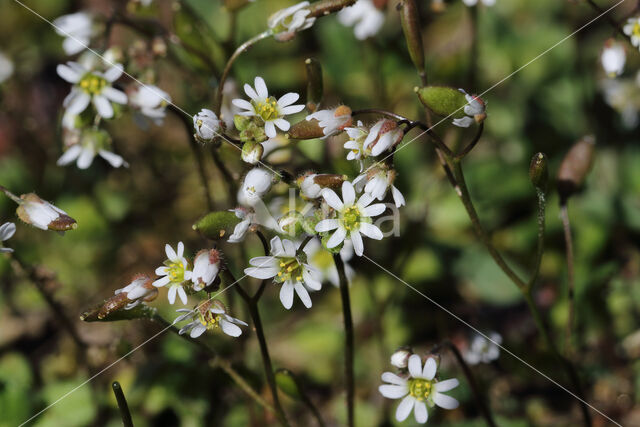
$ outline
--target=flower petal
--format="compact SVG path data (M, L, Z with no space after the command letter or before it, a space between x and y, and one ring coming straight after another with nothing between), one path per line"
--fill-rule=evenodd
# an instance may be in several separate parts
M299 94L292 92L286 94L279 98L277 102L280 108L286 107L292 104L297 101L300 97Z
M421 378L422 376L422 365L420 356L414 354L410 356L408 363L408 369L411 376L415 378Z
M324 232L336 229L339 225L339 221L336 219L326 219L320 221L316 224L315 231L320 232Z
M182 258L184 253L184 245L182 241L180 241L177 246L177 258Z
M165 251L166 255L169 260L174 261L178 258L176 253L174 249L168 244L166 244L165 247Z
M344 205L340 199L334 191L330 189L323 189L321 194L329 206L338 211L343 209Z
M256 267L249 267L244 270L244 273L249 276L252 277L264 280L276 276L280 269L276 267L262 267L264 268Z
M277 134L273 121L269 121L265 123L265 134L270 138L274 138L278 135Z
M343 202L345 206L351 206L354 204L355 200L355 190L352 183L348 181L344 181L342 184L342 192Z
M305 108L305 106L301 104L297 104L299 105L291 105L280 109L280 114L284 116L293 114L297 113L301 111Z
M407 380L393 373L389 372L384 372L381 376L382 381L389 383L393 385L405 385L407 384Z
M242 332L241 328L234 324L224 319L220 320L220 325L223 332L228 335L233 337L237 337L241 335L243 333Z
M385 211L386 210L386 206L382 203L376 203L376 204L368 206L364 209L363 210L364 215L368 217L373 217L379 215Z
M77 69L75 69L65 64L59 64L56 68L57 74L66 81L70 83L75 83L79 82L82 77L82 73Z
M202 325L203 324L197 323L193 328L190 333L190 337L195 339L202 335L206 330L206 326Z
M458 407L460 403L456 399L452 397L439 392L436 392L433 397L434 403L440 407L446 409L454 409Z
M346 236L347 232L345 228L341 227L339 227L333 234L329 239L326 244L327 248L332 248L337 246L343 242Z
M290 124L287 120L280 118L279 119L275 119L273 122L273 124L283 131L287 132L290 128Z
M290 309L293 303L293 299L294 287L292 283L287 281L282 286L279 295L281 301L283 305L286 309Z
M310 308L312 305L311 299L308 292L301 282L296 282L294 286L294 288L300 299L302 301L306 308Z
M237 107L240 108L253 112L255 110L254 109L251 103L243 99L232 99L232 104Z
M65 100L64 104L68 113L75 115L79 114L85 110L91 101L91 97L87 94L83 92L79 91L73 91L72 91Z
M383 237L383 235L380 229L376 226L372 224L371 224L364 222L360 223L359 232L370 238L377 240L381 240Z
M106 72L104 72L103 76L107 81L112 82L113 82L120 78L120 77L123 73L123 68L122 64L114 64L113 66L109 68Z
M357 230L352 230L350 234L352 245L353 243L354 251L358 257L363 255L363 243L362 238L360 234Z
M110 87L106 87L102 90L102 94L111 101L120 104L126 104L128 100L127 95L123 92L119 90L109 86Z
M429 357L425 363L424 366L421 377L424 378L428 380L432 380L435 376L437 368L437 364L434 358L430 357Z
M398 406L396 412L396 419L401 422L405 420L409 415L414 406L416 399L409 395L404 398Z
M77 159L81 152L82 152L82 148L79 144L75 144L67 149L63 154L57 161L56 164L59 166L63 166L67 165Z
M185 291L183 287L182 286L178 286L177 289L178 296L179 296L183 304L186 305L188 302L187 296Z
M427 422L428 418L428 413L427 408L425 402L419 401L418 400L415 404L414 411L414 415L417 422L423 424Z
M451 390L459 385L459 381L455 378L451 378L451 379L444 380L436 383L434 386L435 391L440 392L445 392Z
M163 287L170 283L170 278L167 276L166 276L156 280L151 284L155 287Z
M85 146L82 150L77 160L77 167L81 169L87 169L92 163L95 156L95 153L93 149Z
M400 385L380 385L379 388L379 392L385 397L391 399L398 399L403 397L408 394L408 389L406 385L402 386Z
M173 305L175 301L176 298L177 288L176 286L169 287L168 296L169 303Z
M92 99L93 104L97 111L99 115L106 119L113 117L113 108L108 100L105 96L101 95L94 95Z
M261 98L268 98L269 94L268 95L268 90L265 82L263 78L259 76L257 76L254 80L254 84L257 95Z
M112 167L117 168L118 168L124 164L125 164L124 159L120 156L114 153L104 150L103 151L102 149L98 151L98 154L109 163Z

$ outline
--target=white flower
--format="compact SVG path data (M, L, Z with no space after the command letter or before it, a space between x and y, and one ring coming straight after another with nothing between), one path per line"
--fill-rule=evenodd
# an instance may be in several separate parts
M341 244L346 238L350 238L356 254L361 257L363 253L363 243L361 234L379 241L384 237L380 229L371 223L371 218L381 214L386 208L382 203L370 205L373 200L372 195L364 194L356 201L355 190L351 182L345 181L342 185L342 201L332 189L323 189L322 195L328 205L336 211L338 217L334 219L325 219L319 222L314 229L318 232L327 232L331 230L336 230L326 243L327 248L333 248Z
M4 54L0 51L0 83L2 83L10 77L13 73L14 69L14 65L12 61Z
M298 258L295 244L291 241L286 239L282 240L276 236L271 241L271 256L265 256L255 257L250 260L251 267L244 269L246 275L260 279L266 279L273 278L276 283L281 283L280 299L284 307L289 310L292 306L295 291L303 304L309 309L312 305L311 299L305 286L316 291L321 289L321 284L318 273L315 269Z
M146 117L152 120L157 125L161 125L166 115L166 106L172 103L170 95L166 92L156 86L150 85L140 85L129 92L129 103L132 107L137 109Z
M478 0L463 0L463 3L467 6L475 6L478 4ZM480 2L484 5L489 7L494 5L496 0L480 0Z
M59 64L57 67L57 72L59 76L68 82L74 84L69 94L64 100L63 104L69 114L79 114L85 110L91 101L99 115L107 119L113 117L114 112L111 102L122 104L127 104L127 97L125 93L110 86L113 82L120 78L123 72L123 68L121 64L117 64L111 67L104 72L91 70L79 63L70 61L65 64Z
M15 224L11 222L7 222L0 226L0 253L9 253L13 252L13 249L3 247L3 242L11 238L14 234L16 230Z
M626 60L626 52L623 44L619 43L612 39L608 39L605 43L603 50L602 50L600 59L604 70L607 76L613 78L622 74Z
M220 269L221 259L219 250L214 249L203 250L198 253L195 258L191 279L194 285L193 286L194 290L199 291L212 283L217 276Z
M315 21L315 17L307 17L311 11L306 7L310 4L307 0L292 6L281 10L273 14L268 20L268 26L273 31L275 39L279 41L286 41L291 39L297 31L302 31L311 27Z
M49 203L43 200L34 193L30 193L21 196L22 202L17 209L17 213L20 219L26 223L43 230L64 231L77 228L77 224L75 220L69 216L64 211Z
M362 121L357 121L357 127L347 127L345 129L350 139L344 144L344 148L349 150L346 156L347 160L357 160L360 164L360 170L363 169L364 158L368 157L371 153L370 150L366 149L364 142L369 134L369 129L363 125Z
M633 17L629 18L623 28L624 33L630 37L632 45L640 49L640 17Z
M351 114L352 112L349 107L342 105L333 109L319 110L314 113L307 116L305 120L309 121L313 119L317 120L323 131L325 138L329 136L337 134L341 132L347 127L352 125L353 121Z
M197 306L194 310L184 309L178 309L177 312L185 313L174 320L174 324L187 319L193 320L179 330L179 334L183 334L190 331L190 337L196 339L207 330L221 329L223 333L236 338L242 334L242 330L236 325L248 326L248 324L227 314L226 307L220 301L216 300L211 301L207 300Z
M126 296L128 303L125 307L126 310L132 309L144 301L145 303L153 300L157 297L158 291L153 285L151 279L146 275L136 275L132 280L130 284L121 289L117 289L114 293L116 295L123 294Z
M384 167L380 167L371 169L354 179L353 184L358 191L362 191L362 187L364 187L364 192L370 195L375 199L383 201L390 187L394 201L397 208L405 205L405 199L401 192L393 185L396 175L395 170Z
M264 147L261 143L257 143L249 141L243 145L241 153L241 159L245 162L254 165L260 162L263 156L264 152Z
M435 379L437 368L437 364L434 358L429 357L422 368L420 356L414 354L409 359L408 366L409 374L407 378L388 372L382 373L381 380L389 384L380 385L379 390L384 397L391 399L403 399L396 409L396 419L401 422L405 420L413 409L415 418L418 423L426 423L428 419L427 406L432 407L436 405L445 409L456 409L460 403L455 399L443 393L453 389L459 385L459 381L455 378L439 381Z
M269 190L272 184L272 174L268 171L262 168L252 168L247 174L244 179L242 186L242 191L246 201L248 204L252 205L258 202Z
M221 122L213 111L206 109L202 109L198 114L193 117L193 121L197 139L203 142L211 142L218 134Z
M188 261L183 257L184 247L183 243L179 242L177 248L177 252L168 244L165 245L165 251L168 259L163 262L164 266L158 267L155 271L156 275L161 276L165 276L154 281L152 286L159 287L163 287L169 284L168 299L170 304L174 304L177 292L183 304L187 304L187 296L183 287L186 281L190 280L192 276L192 272L188 270Z
M228 241L230 243L235 243L243 241L247 231L251 225L255 220L255 214L253 209L249 209L241 207L229 210L235 213L236 217L240 218L242 220L235 226L233 234L229 236Z
M337 287L339 286L339 274L337 268L333 259L333 255L323 247L319 240L314 238L307 243L303 250L306 254L309 265L316 269L319 273L321 282L328 282ZM353 256L353 247L350 241L345 241L343 247L340 251L340 256L343 262L347 279L350 282L355 275L355 270L347 263Z
M265 134L270 138L276 137L276 126L283 131L288 131L290 127L290 123L283 118L287 115L298 113L304 109L304 105L291 105L299 99L299 95L292 92L286 94L277 100L268 94L268 90L264 81L261 77L256 77L254 82L255 90L250 85L246 84L244 86L245 93L251 98L250 102L243 99L235 99L231 102L236 106L245 111L241 111L237 114L245 116L255 116L259 118L264 122L265 128Z
M73 55L86 49L94 32L93 19L91 14L84 12L78 12L71 14L61 16L52 22L57 34L64 37L63 48L67 55Z
M481 363L488 363L499 358L500 348L499 346L502 342L502 337L496 332L490 332L488 335L489 339L488 339L481 335L475 335L472 340L470 346L464 354L464 358L469 364L473 365Z
M390 359L390 363L394 366L401 369L407 368L409 358L413 354L407 350L398 350L393 353Z
M359 0L353 5L342 10L338 14L338 19L343 25L348 26L354 25L354 33L357 39L363 40L376 35L384 24L385 16L383 12L376 7L371 0Z
M373 125L363 143L363 148L373 156L377 156L401 142L405 132L399 127L395 121L387 119L382 119Z
M320 197L322 191L322 187L315 182L315 178L318 174L308 174L301 179L300 184L300 188L302 196L309 199L314 199Z
M463 110L466 116L459 118L455 118L453 121L453 125L460 127L469 127L473 122L479 123L483 121L486 117L484 101L479 97L467 94L462 88L458 90L463 93L467 102Z
M128 165L122 157L108 150L111 144L109 135L103 130L86 129L82 131L78 131L78 142L70 146L58 160L56 164L59 166L65 166L77 160L76 164L79 169L86 169L91 166L94 158L97 154L108 162L112 167L117 168L123 166L127 167Z

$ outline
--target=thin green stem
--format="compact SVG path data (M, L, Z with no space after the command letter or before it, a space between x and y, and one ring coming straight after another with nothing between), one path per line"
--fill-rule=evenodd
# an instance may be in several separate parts
M342 302L343 313L345 332L345 374L346 386L347 424L350 427L354 427L354 405L355 401L354 362L354 333L352 316L350 302L349 287L345 272L343 261L339 254L334 254L333 257L339 276L339 284Z
M472 141L463 148L455 157L456 159L460 160L470 153L479 141L483 133L484 127L484 122L481 122L478 128L477 132Z
M546 199L544 191L540 188L536 188L537 200L537 224L538 228L537 237L537 243L536 256L533 270L530 278L527 284L526 289L527 292L531 292L538 278L544 250L545 234L545 219Z
M469 57L470 59L470 64L468 69L467 84L470 90L474 90L477 84L476 79L478 71L479 32L478 29L478 4L469 8L471 28L471 49Z
M246 41L236 49L229 59L226 64L219 82L214 108L215 113L219 116L221 110L224 84L230 72L232 66L239 56L259 41L272 35L272 31L268 30L255 36L252 38Z
M121 414L122 420L124 427L133 427L132 417L131 416L128 405L121 386L119 382L116 381L112 383L112 389L116 398L117 403Z
M0 191L1 191L8 197L19 205L21 205L24 201L10 191L6 188L4 186L0 185Z
M565 242L566 254L567 271L568 289L567 293L568 307L568 317L565 334L565 354L567 357L571 357L572 351L572 335L574 322L575 280L574 256L573 243L567 201L564 201L561 205L560 214L562 222Z
M625 33L622 28L619 24L612 16L599 6L592 0L586 0L586 3L592 7L596 13L600 14L605 16L605 18L618 34L625 38L631 44L631 37Z
M481 392L479 387L471 370L464 359L458 348L451 342L447 340L444 344L453 354L461 368L471 388L474 398L479 409L489 426L493 427L497 426L493 418L491 410L484 397L487 394Z

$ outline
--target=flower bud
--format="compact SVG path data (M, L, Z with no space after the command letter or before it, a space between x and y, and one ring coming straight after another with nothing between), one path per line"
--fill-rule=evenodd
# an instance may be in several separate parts
M215 249L211 249L209 250L202 250L198 252L195 257L191 280L195 291L199 291L212 284L217 276L220 269L221 261L221 252Z
M414 64L420 75L424 75L424 52L420 27L419 11L417 6L415 0L402 0L397 6L397 10L400 12L401 22L403 30L410 56Z
M278 224L283 231L291 237L296 237L303 233L303 226L304 218L302 214L296 211L290 211L278 219Z
M203 143L210 142L218 135L220 128L221 122L213 111L207 109L203 109L193 117L193 121L195 130L195 136L197 140Z
M43 200L34 193L29 193L19 196L22 201L17 210L18 217L24 222L42 230L65 231L77 228L77 224L75 220L69 216L65 212L51 204Z
M223 0L224 6L228 11L233 12L242 8L249 4L252 0Z
M323 97L323 83L322 68L320 62L313 58L306 58L305 63L307 78L307 107L311 112L315 112Z
M339 188L347 178L343 175L331 174L315 174L311 172L308 172L297 178L296 182L301 191L301 196L306 199L315 199L319 197L323 188Z
M322 128L319 123L319 121L315 119L309 120L303 120L291 126L287 134L289 138L302 140L311 139L322 138L325 136Z
M220 239L232 233L235 227L241 220L234 212L224 211L215 211L209 213L196 222L191 228L208 238L214 240Z
M404 349L400 349L393 353L390 359L390 363L394 366L398 368L403 369L407 367L409 357L413 354L411 351Z
M270 189L273 183L273 175L265 169L257 167L250 170L246 175L243 181L242 188L241 190L245 199L248 204L252 205L264 196Z
M250 164L254 165L258 163L261 159L264 152L264 148L262 144L250 141L245 143L242 148L241 156L242 160Z
M464 108L467 103L464 93L455 88L438 86L427 86L420 88L414 88L422 104L438 115L447 117L450 116L454 119L465 117Z
M275 373L275 377L276 383L279 389L284 393L290 397L297 400L301 399L301 393L299 387L298 380L292 372L286 369L280 368Z
M533 185L538 189L544 192L546 191L548 183L548 171L547 158L544 153L539 152L533 156L530 164L529 173L530 179Z
M566 201L570 196L579 190L582 186L586 177L592 166L595 146L595 138L589 135L584 137L578 142L574 144L564 158L558 171L557 182L558 191L562 202Z

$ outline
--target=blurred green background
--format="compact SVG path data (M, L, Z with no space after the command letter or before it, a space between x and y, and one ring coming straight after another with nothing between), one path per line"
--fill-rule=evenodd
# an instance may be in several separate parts
M18 194L35 191L76 218L79 228L62 236L21 225L8 243L28 265L41 266L56 276L48 290L62 306L84 344L75 342L29 280L12 269L7 257L0 256L0 426L18 425L158 332L161 326L145 321L84 324L78 314L125 285L135 272L150 272L164 260L163 245L184 241L190 255L210 244L190 228L207 209L185 130L173 115L147 131L139 130L128 113L106 125L117 150L131 165L128 169L111 169L98 158L87 171L54 165L62 150L60 123L63 99L70 86L56 75L55 66L66 60L61 40L47 24L11 0L1 0L0 48L15 64L14 76L0 85L0 183ZM526 174L531 156L541 150L549 156L552 175L572 143L585 134L595 134L598 143L595 164L583 192L572 199L569 208L575 237L577 298L576 356L591 404L625 425L640 425L640 145L638 128L625 128L618 113L605 103L600 87L604 78L597 56L612 30L602 19L562 43L484 95L488 115L484 137L463 165L481 219L508 260L524 273L532 267L536 245L535 194ZM518 290L495 265L475 237L464 209L443 174L431 147L422 136L396 154L397 186L406 196L399 236L365 243L367 255L481 330L498 330L506 347L561 383L569 383L544 347ZM109 383L116 380L123 385L136 426L234 426L276 424L195 347L169 332L149 342L32 421L33 426L119 425L121 421ZM384 28L377 36L362 42L330 15L288 43L263 40L238 60L231 73L240 85L262 75L273 93L306 92L304 60L312 55L323 64L326 106L342 102L354 108L383 108L418 120L424 113L412 89L420 83L410 60L393 0L389 2ZM581 1L536 0L497 0L496 7L479 9L478 62L473 72L470 53L473 41L469 9L457 0L436 14L427 0L420 3L429 81L481 93L593 18L596 14ZM424 352L446 337L464 347L472 335L466 327L364 259L350 261L357 273L351 287L356 333L356 417L358 426L393 425L396 402L383 399L377 390L382 372L390 369L388 358L402 344ZM343 334L339 291L327 283L307 311L297 301L290 312L280 305L277 286L268 287L260 305L274 365L300 374L313 401L331 425L344 425ZM580 419L574 399L504 352L496 363L472 368L501 425L576 425ZM186 7L193 8L222 40L230 30L230 15L217 0L156 1L150 8L129 9L132 16L157 20L188 42L208 53L219 71L230 48L203 37ZM548 195L547 244L536 299L560 344L567 316L564 247L556 193ZM169 46L173 54L154 61L158 85L189 113L211 106L217 82L206 64L183 50ZM341 139L305 141L269 160L294 174L312 168L357 176L356 165L346 161ZM204 339L233 361L239 371L268 399L256 336L248 327L240 340L208 333ZM457 411L430 410L430 425L483 426L466 380L448 355L442 361L442 378L457 376L462 385L451 394L462 402ZM231 49L266 28L266 16L294 2L260 0L239 11ZM107 18L115 1L32 1L27 4L48 20L85 8ZM207 154L204 158L216 208L232 208L222 176ZM296 425L314 424L309 412L300 402L283 396L286 411ZM473 131L454 128L447 121L436 129L452 147L472 137ZM238 179L246 168L235 149L223 144L219 154ZM141 36L116 24L109 42L126 50ZM238 277L246 264L237 245L222 244L228 262ZM0 222L17 221L14 202L0 197ZM633 78L640 63L638 51L629 47L625 78ZM226 292L223 297L240 319L250 319L238 297ZM176 317L163 289L154 304L168 320ZM250 235L244 245L249 255L260 255L259 241ZM612 13L621 18L633 8L631 0ZM257 283L245 278L243 286L256 288ZM596 426L607 424L595 415Z

